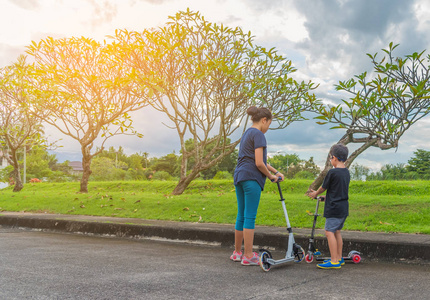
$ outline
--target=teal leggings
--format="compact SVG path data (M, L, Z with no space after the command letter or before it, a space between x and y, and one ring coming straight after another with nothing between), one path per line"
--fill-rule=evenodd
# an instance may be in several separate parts
M250 180L240 182L235 186L238 206L238 210L236 222L235 229L239 231L243 231L243 229L255 229L255 221L260 200L261 192L261 188L257 181Z

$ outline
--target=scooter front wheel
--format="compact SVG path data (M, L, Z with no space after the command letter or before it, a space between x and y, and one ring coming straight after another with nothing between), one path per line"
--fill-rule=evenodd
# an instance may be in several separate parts
M266 250L261 250L260 252L259 259L259 263L261 268L266 272L270 271L271 265L268 261L268 259L272 258L272 256L270 252Z
M298 263L302 261L305 257L305 252L303 248L299 245L294 245L296 246L294 250L295 262Z
M312 263L314 258L313 259L313 255L311 254L307 254L305 257L305 261L308 263Z

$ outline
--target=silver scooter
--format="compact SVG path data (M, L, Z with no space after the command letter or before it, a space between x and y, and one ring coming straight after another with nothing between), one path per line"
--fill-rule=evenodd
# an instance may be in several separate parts
M278 260L274 260L269 250L264 249L260 249L259 258L261 268L266 272L270 270L271 266L275 265L279 265L285 263L293 261L297 263L303 261L305 254L305 252L301 246L295 243L295 242L287 211L285 204L285 200L283 196L279 182L277 182L279 192L284 213L287 225L287 230L289 234L288 239L288 243L285 258Z

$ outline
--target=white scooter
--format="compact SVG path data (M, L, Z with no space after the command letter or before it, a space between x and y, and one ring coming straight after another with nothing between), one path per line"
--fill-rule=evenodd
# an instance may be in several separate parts
M295 243L293 233L290 224L287 211L285 204L285 200L283 197L279 181L277 183L279 192L284 213L287 225L287 230L289 234L288 239L288 244L285 258L278 260L274 260L269 250L261 249L259 255L260 265L262 269L266 272L270 270L271 266L275 265L279 265L285 263L293 261L297 263L303 261L305 254L305 252L301 246Z

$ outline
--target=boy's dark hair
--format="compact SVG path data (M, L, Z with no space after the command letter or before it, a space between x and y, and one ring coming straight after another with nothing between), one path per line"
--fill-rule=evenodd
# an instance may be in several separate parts
M347 160L348 156L348 149L345 145L341 144L336 144L331 147L330 152L331 155L336 157L339 161L345 162Z
M251 120L254 122L258 122L263 118L267 118L268 120L272 120L272 115L271 111L267 108L263 107L257 108L256 106L252 106L247 109L247 114L251 116Z

